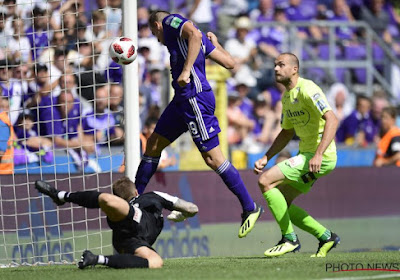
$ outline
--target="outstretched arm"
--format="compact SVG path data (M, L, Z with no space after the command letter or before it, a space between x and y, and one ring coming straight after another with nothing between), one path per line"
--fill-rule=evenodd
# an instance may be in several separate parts
M233 69L235 65L235 62L231 55L219 44L218 39L214 33L208 31L207 36L208 38L216 48L210 53L209 58L211 59L220 65L228 69Z

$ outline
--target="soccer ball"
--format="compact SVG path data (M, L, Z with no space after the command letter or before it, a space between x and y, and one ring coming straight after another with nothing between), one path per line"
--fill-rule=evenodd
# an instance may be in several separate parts
M131 38L125 37L120 37L115 39L114 39L111 44L109 49L109 53L113 61L121 65L125 65L129 64L135 60L137 56L137 48Z

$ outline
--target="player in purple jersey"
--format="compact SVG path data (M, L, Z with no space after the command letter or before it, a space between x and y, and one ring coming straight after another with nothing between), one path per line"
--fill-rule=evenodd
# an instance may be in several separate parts
M150 14L149 23L152 32L157 38L159 42L167 46L170 56L171 73L173 78L172 85L175 91L175 95L162 114L153 133L148 139L146 149L138 169L135 182L139 193L143 192L150 179L157 169L162 150L189 129L193 140L201 153L205 163L219 175L227 186L238 198L243 208L242 223L239 232L239 238L246 236L253 228L263 209L256 204L250 196L237 170L224 156L219 146L218 134L220 130L217 118L214 116L215 106L215 98L210 85L206 79L205 68L205 58L209 58L226 68L230 69L234 68L234 60L227 51L223 49L215 35L209 31L206 36L190 21L178 14L173 14L163 11L157 11Z

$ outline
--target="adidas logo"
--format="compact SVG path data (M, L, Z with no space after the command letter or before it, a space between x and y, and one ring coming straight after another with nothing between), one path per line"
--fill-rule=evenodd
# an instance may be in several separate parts
M209 133L211 133L215 131L215 130L212 126L209 130Z
M246 223L242 225L241 230L243 234L250 226L250 220L246 220L248 221Z
M283 247L283 245L278 245L280 246L276 246L270 249L269 252L273 252L280 251Z

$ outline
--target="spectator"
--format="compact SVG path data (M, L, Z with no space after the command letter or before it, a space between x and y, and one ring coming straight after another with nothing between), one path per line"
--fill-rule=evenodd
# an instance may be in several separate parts
M95 109L85 115L82 121L82 125L84 134L84 138L90 139L86 142L90 143L94 142L98 147L97 152L99 155L101 146L106 146L111 143L116 144L122 144L124 140L123 138L124 134L122 128L115 125L115 119L113 113L109 109L109 91L110 89L108 85L96 88Z
M353 99L345 85L341 83L336 83L331 86L327 95L327 97L328 101L331 106L333 111L337 117L340 122L344 120L348 115L350 115L352 111L354 106L353 103Z
M17 7L16 0L3 0L2 6L4 10L5 16L4 20L5 24L5 31L7 36L12 36L18 32L19 34L19 31L15 29L14 24L13 26L13 21L19 18L20 18L17 12ZM21 34L23 33L22 30L24 29L21 29Z
M149 14L149 9L143 5L138 5L137 10L137 19L139 24L146 23L147 23L150 15Z
M95 49L101 49L100 44L101 46L101 41L106 39L107 37L106 22L106 16L103 11L99 10L95 10L97 11L93 11L91 24L87 27L85 33L85 37L88 42L93 42Z
M82 111L82 115L92 108L92 105L83 98L80 98L80 94L78 92L76 77L73 73L71 69L67 68L60 78L57 86L52 90L51 94L50 99L46 98L45 98L47 102L51 101L51 97L52 98L57 97L63 92L68 91L72 93L74 97L74 98L78 98L81 107L83 112Z
M302 5L302 0L289 0L290 6L286 10L286 15L289 21L309 21L315 18L317 13L316 6L308 5ZM302 39L310 39L320 41L322 38L321 30L316 26L312 26L308 28L302 27L298 28L298 37Z
M384 39L387 43L391 43L392 39L390 34L388 31L388 26L390 18L388 13L383 8L384 0L371 0L369 6L361 6L361 14L360 19L368 23L374 31Z
M68 56L69 51L66 50L62 48L58 48L60 49L55 49L54 53L53 60L50 61L53 62L49 65L50 79L51 83L55 82L55 81L60 79L64 72L74 61L69 61L66 59Z
M123 77L122 66L111 60L110 63L107 68L106 73L106 80L111 83L115 83L122 84ZM141 81L140 77L139 79L139 83ZM139 55L138 58L136 59L139 59Z
M211 29L211 23L213 20L212 5L212 1L210 0L193 0L189 11L188 18L190 18L202 32L206 33L209 31L215 31Z
M42 100L48 98L47 96L50 94L51 90L55 88L60 81L57 80L51 85L50 78L46 64L35 64L32 70L34 74L34 79L28 83L28 88L27 93L23 95L22 100L24 108L30 110L30 112L34 118L36 124L39 117L38 111L38 106L42 105ZM36 128L38 133L40 130Z
M349 6L346 2L345 0L334 0L333 3L333 13L329 15L328 13L327 18L328 19L334 21L352 22L355 20L352 14ZM356 36L353 29L348 27L342 26L337 28L336 29L336 35L338 40L343 40L354 41L356 40Z
M77 96L76 83L76 79L73 73L71 68L67 68L70 66L65 64L65 68L61 67L67 62L63 59L65 58L63 51L56 50L55 55L56 59L54 64L50 69L50 80L52 84L56 82L56 86L51 93L51 97L58 97L63 90L67 89L71 91L75 97ZM56 68L58 72L56 72Z
M39 161L38 158L28 153L30 152L42 156L43 161L48 163L52 163L54 159L52 148L53 147L52 142L49 138L38 136L37 131L34 129L35 123L34 124L35 117L30 114L26 114L22 113L19 117L14 128L16 136L17 137L19 146L21 146L26 155L25 161L28 163Z
M373 124L370 117L371 101L368 97L362 95L358 95L356 102L356 109L346 118L341 123L336 135L337 141L343 143L347 145L353 145L361 147L365 147L368 143L372 143L374 139L373 134L374 129Z
M150 92L145 89L147 88L141 87L139 89L139 113L141 125L140 124L141 129L144 125L145 120L146 120L149 115L149 113L151 106L151 96Z
M233 70L235 73L235 77L248 81L251 86L255 86L256 81L253 75L252 70L250 66L253 62L254 58L257 53L256 45L254 41L247 38L247 35L251 29L251 22L248 17L241 17L236 20L235 24L236 32L236 37L230 39L226 42L225 47L226 51L229 52L234 59L236 63L235 67Z
M171 0L154 0L150 1L146 0L139 0L138 2L138 6L145 8L148 10L152 11L159 10L163 10L167 11L170 10L171 6Z
M123 88L121 85L117 84L113 84L111 85L110 86L110 109L112 112L115 119L115 125L123 130L124 130L124 118L123 97Z
M376 91L375 93L374 91L374 96L372 97L371 108L371 120L373 124L373 133L375 142L377 143L379 137L379 133L381 129L381 124L382 112L384 108L389 106L390 105L388 100L386 99L384 91Z
M1 96L0 103L0 174L12 174L14 171L14 132L10 120L8 116L8 107L7 109L8 99Z
M274 4L273 0L260 0L258 8L251 11L250 14L250 19L254 22L262 23L263 22L269 22L273 20L274 14Z
M50 46L44 50L38 59L38 63L44 63L48 65L55 64L56 59L58 59L62 53L63 57L60 61L64 59L66 62L66 66L77 60L78 55L76 51L72 50L66 51L67 43L68 45L68 40L66 36L64 36L64 32L60 30L54 31ZM60 65L61 69L53 69L54 74L51 76L57 77L61 71L62 73L64 67ZM53 81L58 78L52 78ZM57 49L57 56L55 54Z
M47 9L52 16L51 19L50 24L53 30L60 30L62 25L62 15L67 12L72 12L78 15L79 15L79 19L86 22L86 19L84 18L84 14L82 9L85 8L80 4L80 0L54 0L52 1L48 1Z
M95 146L93 140L83 137L81 124L81 108L79 99L73 97L72 93L68 88L67 90L62 91L59 96L53 97L50 104L55 104L52 106L50 105L40 108L40 120L45 126L45 135L51 138L56 147L64 149L71 155L78 170L82 170L88 165L96 171L100 170L96 162L88 160L88 154L95 152Z
M0 49L5 49L7 46L7 38L6 34L5 29L6 13L2 10L0 10Z
M14 31L13 35L8 37L7 47L9 51L13 58L19 60L24 64L31 64L32 62L31 49L31 45L29 39L25 36L24 31L24 23L22 19L15 18L12 22L12 26Z
M385 107L382 112L381 121L382 125L381 134L382 137L378 144L377 149L376 156L373 165L379 167L391 165L395 165L400 167L400 128L396 126L396 119L397 111L395 107Z
M121 7L122 3L121 0L108 0L107 2L107 6L105 7L104 12L106 14L107 22L107 29L110 33L110 37L114 37L118 36L119 30L121 26L122 18L122 11Z
M5 60L0 60L0 86L2 89L2 96L7 97L10 103L9 115L9 119L13 125L17 119L21 108L22 88L20 82L14 79L13 78L13 73L12 69L14 68L11 64L7 64L12 62L11 61Z
M361 18L359 19L366 21L375 32L392 48L395 54L400 55L400 45L394 39L389 31L390 15L388 11L384 9L385 0L371 0L369 6L361 6ZM375 61L383 60L382 55L383 51L379 45L374 45L374 53L373 53Z
M274 26L272 27L261 27L260 33L260 37L257 44L263 54L264 53L267 57L274 59L282 52L285 44L287 42L288 36L286 28L283 26ZM288 20L285 13L283 9L278 9L274 11L273 17L274 21L279 22L283 24L287 24Z
M235 89L239 95L239 108L244 115L248 118L251 118L253 114L253 102L250 98L252 94L251 89L252 84L248 81L244 79L240 79L239 81L237 78L236 83Z
M36 61L35 60L40 57L41 54L48 45L49 40L47 27L48 17L45 10L44 10L39 6L35 6L32 12L33 16L33 25L28 28L25 32L30 42L30 46L32 47L32 60Z
M222 46L227 41L228 37L227 35L231 29L235 22L239 16L247 12L248 4L246 0L223 0L225 1L220 1L220 5L217 13L218 21L218 33L217 35Z
M142 91L149 91L151 96L151 102L150 106L154 104L160 107L164 104L163 103L162 96L166 96L161 93L163 93L162 78L163 78L162 73L162 67L158 65L153 65L150 70L149 75L149 77L148 81L145 81L142 88Z
M89 104L93 105L93 102L95 94L95 90L97 86L102 86L106 84L107 82L104 76L98 72L91 69L77 73L78 77L78 86L77 90L79 90L79 97L80 95L82 101L86 101L84 103L85 110L87 108Z
M62 14L62 24L60 29L62 30L67 40L66 50L68 51L72 49L76 49L77 38L77 34L78 18L76 13L72 11L68 10Z
M241 100L239 93L236 91L228 91L228 106L227 110L228 126L228 142L230 145L241 144L244 139L246 138L250 131L254 130L255 122L248 117L240 108Z
M255 126L252 132L253 139L258 143L260 147L266 144L272 143L273 141L280 132L280 128L279 124L280 118L278 120L276 114L272 108L271 104L272 102L271 98L267 100L263 95L259 95L254 103L254 107L253 118L255 122ZM265 149L265 147L262 148Z
M82 43L86 43L89 44L90 42L92 46L93 42L87 40L86 35L87 26L84 22L80 21L78 21L76 27L76 37L77 35L76 42L77 42L76 47L78 48L77 50L79 53L79 44Z
M147 22L143 22L138 24L138 46L143 52L143 48L147 48L149 52L146 58L146 63L151 64L163 66L165 65L164 60L167 55L166 51L166 47L159 44L157 38L152 35L151 31Z
M83 41L78 41L77 44L78 57L76 61L74 63L74 67L77 72L82 72L93 71L94 61L95 57L93 51L93 47L92 43L87 42Z

